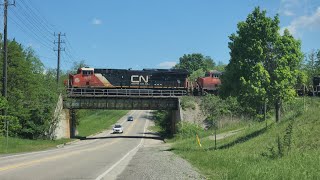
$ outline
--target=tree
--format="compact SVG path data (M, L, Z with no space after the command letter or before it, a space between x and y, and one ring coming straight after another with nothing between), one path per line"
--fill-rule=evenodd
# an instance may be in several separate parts
M78 69L84 67L88 67L87 62L86 64L85 60L81 60L80 62L74 62L72 68L71 67L71 72L69 73L73 74L76 74Z
M192 73L191 74L188 78L189 81L193 82L197 80L197 78L202 77L204 77L205 73L206 72L202 69L199 69L197 70Z
M258 105L262 103L261 101L268 99L268 102L274 104L276 112L276 121L280 121L280 109L283 101L291 100L295 95L294 86L297 80L298 68L302 60L301 46L299 41L295 40L288 30L285 30L283 35L279 34L279 17L270 18L266 16L266 11L261 11L258 6L247 18L245 22L238 23L238 29L237 33L231 35L229 45L231 58L230 63L226 66L226 70L222 80L221 93L223 97L232 96L238 97L240 103L256 111L260 109Z
M305 73L307 77L307 85L312 85L312 78L315 76L320 74L320 50L312 50L309 54L305 55L305 61L303 65L304 65L302 69Z
M221 61L217 62L219 63L213 68L219 71L224 72L225 70L226 64L225 64Z
M49 123L52 119L53 111L57 101L56 84L55 79L45 73L45 69L43 64L31 48L24 49L23 46L14 40L8 42L8 91L7 102L8 116L0 118L5 119L10 121L9 133L12 135L17 135L21 137L33 139L43 137L45 137L50 125ZM2 66L0 66L0 72L2 72Z
M208 56L203 56L203 55L199 53L196 53L192 54L185 54L181 57L179 59L179 63L175 65L174 69L183 69L187 70L191 73L199 69L203 69L204 71L208 71L213 69L215 66L215 64L212 58Z

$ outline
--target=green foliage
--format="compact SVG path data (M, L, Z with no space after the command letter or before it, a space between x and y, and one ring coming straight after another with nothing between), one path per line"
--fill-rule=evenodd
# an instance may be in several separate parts
M45 138L49 128L55 106L58 98L57 91L57 87L55 81L55 75L46 72L43 64L30 47L25 49L24 49L22 45L14 40L12 41L8 41L8 78L7 91L8 93L6 106L9 117L12 117L10 123L9 130L10 130L9 134L13 136L19 135L20 137L33 139L38 138ZM2 65L0 68L0 73L2 73ZM1 99L0 103L2 107L3 102ZM2 59L2 53L0 56Z
M225 116L237 116L241 115L242 111L243 111L240 105L237 100L233 97L229 97L225 99L223 99L217 96L208 94L210 95L208 95L203 97L201 104L201 106L204 112L208 117L209 124L214 125L216 125L218 121L224 117Z
M171 115L169 111L161 110L156 110L158 111L153 111L153 118L155 121L155 125L159 128L159 132L162 137L171 137L172 135L171 130L171 126L170 115Z
M80 119L79 120L77 128L79 135L85 137L102 131L109 128L128 112L129 111L123 110L79 110L79 111L76 118Z
M253 116L264 106L264 102L267 101L267 88L270 84L270 78L269 74L264 68L262 64L263 63L257 63L253 68L253 73L249 75L248 79L247 81L244 77L240 77L241 84L243 89L240 93L240 98L242 105L246 108L246 112L247 112L252 116Z
M320 74L320 50L312 50L309 54L305 55L305 60L301 69L304 73L306 77L305 83L308 87L309 86L313 85L312 80L313 77Z
M184 69L189 71L189 73L193 73L193 72L198 70L201 69L205 71L207 71L212 70L215 66L215 64L212 58L208 56L202 56L204 55L197 53L193 53L195 54L185 54L181 57L179 59L179 63L175 65L174 69Z
M217 62L219 63L213 68L216 70L221 71L219 72L224 72L225 71L225 67L228 66L221 61Z
M191 74L188 78L189 81L192 82L196 81L197 79L197 78L206 76L205 75L205 71L203 69L199 69L195 71L191 73Z
M86 64L85 60L81 60L80 62L74 62L72 67L69 73L72 74L76 74L78 69L84 67L88 67L87 62Z
M1 114L0 119L0 134L2 131L3 135L6 131L6 124L8 121L8 133L10 136L14 136L17 135L17 134L21 128L21 125L19 123L18 118L17 118L13 116L2 116Z
M192 109L194 110L196 107L196 103L195 105L196 101L195 103L195 98L190 96L185 96L181 98L181 104L180 104L183 110Z
M58 145L66 143L72 140L69 139L49 140L39 140L41 139L35 140L24 139L9 137L8 142L8 146L6 146L6 138L0 136L0 154L9 154L26 152L37 151L43 150L51 148L55 148Z
M208 179L317 179L320 175L320 154L319 150L320 146L319 136L320 130L320 111L319 113L320 103L319 99L306 99L307 110L300 114L295 113L299 103L302 110L303 98L298 98L293 102L286 104L288 113L284 116L282 121L276 125L272 124L266 129L264 123L255 122L244 128L242 126L237 128L243 128L243 130L232 136L219 140L217 150L213 150L214 141L207 137L212 134L202 134L201 139L202 149L198 148L193 137L187 138L176 138L172 148L174 152L187 160L201 172Z
M288 30L285 30L283 35L279 35L279 19L277 15L273 19L266 16L266 11L260 11L260 8L256 8L253 12L249 14L245 22L238 23L238 29L237 34L231 34L229 45L231 58L230 62L227 66L222 81L221 93L222 97L233 96L238 97L240 103L252 113L259 111L262 102L266 101L270 104L275 106L277 116L276 119L279 120L280 110L282 103L295 97L296 93L294 89L297 79L299 73L298 68L302 60L301 45L299 41L295 40Z
M178 124L178 128L177 135L175 135L179 138L191 138L196 136L196 134L198 134L203 131L203 129L195 124L190 123L186 122L181 122Z

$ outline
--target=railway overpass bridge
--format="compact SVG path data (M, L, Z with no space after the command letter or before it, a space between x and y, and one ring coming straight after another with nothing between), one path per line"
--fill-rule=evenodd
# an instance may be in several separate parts
M171 113L171 131L174 133L176 130L176 123L182 119L180 108L180 101L179 97L187 95L187 92L183 90L171 90L137 89L84 89L78 88L80 89L68 89L68 93L64 96L63 101L63 107L68 124L69 128L69 132L67 136L71 137L75 137L76 133L76 123L75 110L80 109L98 109L121 110L169 110Z

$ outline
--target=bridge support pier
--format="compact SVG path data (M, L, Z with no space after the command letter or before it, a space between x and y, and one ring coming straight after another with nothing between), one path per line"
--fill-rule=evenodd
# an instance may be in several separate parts
M76 137L77 133L76 128L76 114L75 109L70 109L70 119L69 123L70 131L70 138L72 138Z
M178 99L178 109L176 110L171 110L170 115L171 113L171 134L173 134L177 133L177 124L181 121L183 120L181 107L180 104L180 99Z

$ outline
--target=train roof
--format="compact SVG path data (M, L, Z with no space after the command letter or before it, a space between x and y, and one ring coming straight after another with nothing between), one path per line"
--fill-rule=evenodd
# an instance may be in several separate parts
M147 69L147 68L140 70L124 69L108 69L94 68L95 72L110 71L135 71L140 72L138 71L151 72L158 72L179 73L189 74L190 73L186 70L182 69Z
M93 69L95 68L83 67L79 69L83 70L87 70L90 71L88 70L92 71L95 70Z

